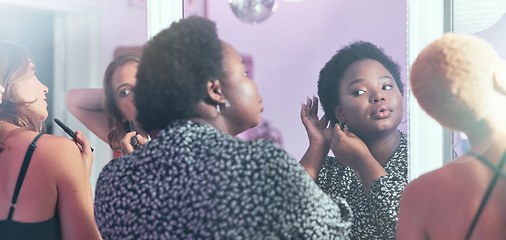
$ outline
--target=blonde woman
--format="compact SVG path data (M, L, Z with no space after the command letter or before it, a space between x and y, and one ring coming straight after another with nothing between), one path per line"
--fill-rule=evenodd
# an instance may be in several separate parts
M411 88L421 107L445 128L464 132L470 140L471 148L469 152L441 168L421 176L408 185L402 195L399 213L399 221L397 239L506 239L506 175L505 171L506 151L506 69L496 52L487 42L469 35L447 34L428 45L419 55L411 68L410 80Z

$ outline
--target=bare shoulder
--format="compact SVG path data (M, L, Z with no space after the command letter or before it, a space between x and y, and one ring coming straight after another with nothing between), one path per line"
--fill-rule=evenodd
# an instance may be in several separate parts
M441 203L445 202L444 188L442 185L446 178L445 174L446 170L440 169L422 175L407 185L402 194L399 208L398 239L426 239L429 233L433 221L437 221L441 218L439 216L441 213L440 208L442 207Z
M434 188L441 186L440 184L444 181L445 177L445 173L446 171L442 169L438 169L424 174L410 182L407 186L405 190L405 192L421 193L424 193L428 191L434 191Z
M67 138L63 137L45 134L37 141L37 146L40 158L45 158L46 162L50 162L55 161L60 164L62 159L65 159L65 162L79 160L81 159L80 155L80 151L78 145L73 141Z
M79 153L79 148L77 144L73 141L70 139L64 137L47 134L45 134L39 139L38 143L38 147L39 146L45 150L49 150L53 153L57 153L74 152Z
M424 174L408 184L403 192L401 202L405 205L413 206L420 211L426 212L431 211L437 211L436 207L447 199L451 199L455 189L454 186L458 184L457 179L454 175L455 173L452 168L444 167ZM451 192L447 190L451 188Z

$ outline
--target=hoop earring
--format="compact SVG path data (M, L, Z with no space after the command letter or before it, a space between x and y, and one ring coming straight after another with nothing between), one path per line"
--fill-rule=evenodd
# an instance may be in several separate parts
M342 122L339 122L339 126L341 130L344 130L346 126L346 123Z
M230 107L230 102L226 99L225 98L223 105L224 103L224 107L226 108ZM219 102L216 106L217 113L220 114L221 112L221 108Z

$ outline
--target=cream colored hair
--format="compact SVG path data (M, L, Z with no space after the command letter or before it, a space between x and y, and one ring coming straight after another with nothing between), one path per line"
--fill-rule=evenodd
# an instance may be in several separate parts
M422 109L444 126L448 128L462 131L491 114L494 108L494 91L495 77L498 71L504 71L504 65L494 49L486 41L470 35L447 33L429 45L421 52L412 66L410 76L410 81L412 92L417 99Z

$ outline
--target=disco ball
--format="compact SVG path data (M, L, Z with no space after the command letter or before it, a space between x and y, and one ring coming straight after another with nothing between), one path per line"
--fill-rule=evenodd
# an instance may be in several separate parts
M230 5L234 14L235 14L237 18L244 22L253 24L261 22L265 20L276 11L277 7L277 0L229 0Z

